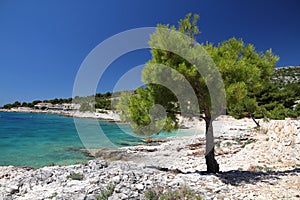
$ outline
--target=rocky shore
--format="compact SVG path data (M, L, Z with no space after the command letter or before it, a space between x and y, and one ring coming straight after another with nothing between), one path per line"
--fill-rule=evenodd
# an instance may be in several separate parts
M117 114L113 113L113 111L107 110L101 113L99 112L82 112L78 111L58 110L41 110L37 109L25 108L19 107L21 108L4 109L0 109L0 112L15 112L34 113L51 114L55 114L62 115L67 117L80 118L85 118L92 119L103 120L113 122L120 122L120 116Z
M226 120L227 126L223 127L223 133L219 133L216 137L216 158L220 165L221 172L215 175L205 173L206 168L204 159L205 143L203 135L197 136L177 137L165 139L148 140L146 145L142 145L117 149L102 149L95 153L96 159L82 164L67 166L54 166L35 169L27 167L0 167L0 199L84 199L88 200L97 199L131 199L147 199L145 194L150 191L159 191L176 190L186 185L191 191L205 199L300 199L300 120L274 121L263 123L261 129L255 130L247 120Z

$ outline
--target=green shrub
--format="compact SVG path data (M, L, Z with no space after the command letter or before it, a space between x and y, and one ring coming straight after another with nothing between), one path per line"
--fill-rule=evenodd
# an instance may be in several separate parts
M146 199L151 200L181 200L185 199L192 200L199 200L203 199L185 184L183 184L180 188L173 190L168 189L166 192L163 192L163 189L161 188L152 189L147 191L145 194Z
M283 104L278 104L280 105L277 105L274 109L269 112L270 117L269 115L269 117L272 119L280 120L284 120L287 115L288 109L285 108Z
M103 191L102 192L102 193L96 196L96 199L99 200L106 200L113 194L115 187L116 186L112 183L110 183L105 187L107 188Z
M96 112L104 114L108 114L108 112L104 110L99 110Z
M84 177L83 174L77 173L72 172L71 174L67 176L68 179L77 180L83 180Z
M145 194L145 198L149 200L158 200L159 199L159 195L156 191L152 190L147 190Z
M50 196L47 198L51 199L55 198L58 194L59 193L55 192Z
M232 146L232 144L233 143L229 142L224 143L227 145L225 146Z
M83 104L82 102L79 110L81 112L88 112L86 111L94 112L95 110L96 109L87 102L83 102Z
M239 144L241 144L242 143L240 138L235 138L234 140Z
M84 165L88 165L88 161L84 161L86 160L82 161L77 161L73 164L78 165L76 164Z
M296 117L300 117L300 103L298 103L295 107L294 112L296 116Z

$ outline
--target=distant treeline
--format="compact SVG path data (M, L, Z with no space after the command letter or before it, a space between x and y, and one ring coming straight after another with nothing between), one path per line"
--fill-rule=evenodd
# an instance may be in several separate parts
M101 93L97 93L96 95L92 95L84 97L81 97L77 96L73 98L56 98L49 100L35 100L31 102L22 102L17 101L13 103L7 104L6 104L1 108L8 109L20 107L25 107L34 108L34 104L35 105L42 102L46 103L50 103L54 105L57 104L73 103L77 103L81 105L80 111L91 111L95 109L103 109L110 110L111 108L111 97L113 96L115 97L120 96L120 92L116 92L112 93L111 92L107 92L103 94Z

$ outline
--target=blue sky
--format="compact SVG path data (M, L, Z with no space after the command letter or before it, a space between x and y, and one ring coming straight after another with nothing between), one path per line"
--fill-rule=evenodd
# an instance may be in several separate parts
M276 66L300 65L299 57L300 53L300 1L296 0L253 0L249 1L233 0L160 0L143 1L137 0L76 1L66 0L20 1L14 0L0 0L0 105L16 101L32 101L38 99L51 99L57 97L71 97L73 85L77 71L87 54L101 42L113 35L126 30L139 27L154 26L158 23L167 23L177 25L177 21L190 12L200 14L199 26L202 33L198 36L197 41L202 42L208 41L217 43L232 37L243 38L245 42L253 43L257 49L262 51L271 48L281 59ZM123 56L114 62L99 84L99 92L109 91L120 76L132 67L145 63L150 57L149 51L141 50Z

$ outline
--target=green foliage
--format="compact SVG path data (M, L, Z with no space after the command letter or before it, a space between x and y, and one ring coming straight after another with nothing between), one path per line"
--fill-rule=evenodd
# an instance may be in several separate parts
M17 101L13 103L12 106L15 107L20 107L21 105L21 103Z
M165 192L164 193L162 188L156 188L146 191L145 195L146 199L151 200L171 200L169 199L176 200L188 199L191 200L201 200L202 198L192 190L185 184L179 188L174 190L170 190L170 189Z
M266 51L265 53L256 51L254 45L250 44L245 44L242 39L232 38L223 42L216 47L211 44L204 45L212 57L222 75L225 84L227 101L228 111L229 114L237 118L255 116L262 117L264 114L264 108L261 107L256 97L266 93L262 93L265 89L266 85L269 85L270 79L275 65L279 58L273 54L271 49Z
M271 78L271 83L262 91L261 95L257 97L259 103L266 111L268 117L272 119L283 119L286 117L294 117L292 118L300 117L300 113L296 109L297 106L295 102L300 99L300 67L288 67L284 68L278 68L274 70L274 74Z
M102 193L96 196L96 199L99 200L106 200L113 194L115 187L115 185L111 183L110 183L105 187L107 188L103 191L102 192Z
M68 179L77 180L83 180L84 177L83 174L77 173L71 172L73 173L69 173L71 174L67 176Z
M111 98L113 94L109 92L108 92L104 94L101 94L99 93L95 95L95 108L109 110L111 110L111 102L110 98ZM116 96L116 94L113 95Z
M113 95L111 92L108 92L104 94L98 93L95 95L88 96L84 97L80 97L78 96L73 99L74 98L64 98L66 99L60 98L53 98L55 99L40 101L42 100L37 100L30 102L25 102L21 103L17 101L12 104L7 104L3 106L3 108L8 109L14 108L17 107L28 107L32 108L37 104L43 102L47 103L56 104L72 103L72 102L81 104L85 102L91 105L95 105L95 108L110 110L111 108L111 101L110 99ZM91 111L95 110L93 108L94 106L89 107L85 105L84 106L84 111ZM120 95L117 91L114 95L116 97Z
M298 103L295 107L295 109L294 109L297 114L297 116L300 116L300 103Z
M161 127L164 127L165 130L169 130L173 129L176 125L170 118L165 116L160 107L153 107L154 103L155 105L154 99L149 90L149 88L138 88L134 94L131 92L123 92L116 107L117 110L121 111L121 119L124 121L130 122L133 130L136 134L141 135L151 135L155 134L159 132Z
M282 104L278 104L280 105L277 105L274 109L269 112L269 118L274 119L280 120L284 120L287 115L288 111L288 109L284 107L284 105Z
M13 105L11 104L6 104L2 107L5 109L9 109L13 108Z
M194 63L198 63L203 67L212 67L202 62L206 59L201 60L197 56L204 58L206 56L200 44L195 45L193 39L195 34L200 33L196 24L199 15L194 15L192 20L191 14L188 14L185 19L180 21L178 30L184 34L177 34L175 26L159 25L157 31L151 35L151 39L149 43L151 47L152 58L145 66L142 73L142 80L147 83L147 88L137 90L136 94L127 99L129 108L123 103L118 107L122 110L122 118L131 122L132 128L141 134L146 135L152 134L159 130L158 127L161 127L166 130L171 130L177 127L177 123L176 114L180 113L192 113L206 108L206 114L210 115L209 109L210 99L207 87L204 79L200 74L195 66L180 56L180 54L185 55L188 59ZM202 99L200 106L197 99L188 105L192 98L196 96ZM189 41L184 35L191 36ZM155 107L152 109L154 105L161 105L162 107ZM123 102L127 97L120 97ZM166 115L163 114L162 110L166 110ZM151 110L154 114L149 116ZM170 48L173 52L168 51ZM187 108L189 105L189 112ZM177 103L179 101L181 105Z
M190 12L189 14L187 14L185 18L180 20L179 23L179 27L178 31L182 33L187 35L190 39L191 37L191 45L192 47L194 42L195 36L196 35L200 33L200 32L197 25L197 22L199 18L199 16L198 14L194 14L193 17L193 19L191 19L192 15Z
M271 119L283 119L286 117L295 117L295 118L300 116L300 114L297 110L295 104L296 100L300 99L299 90L300 92L300 86L290 83L285 85L281 85L276 83L271 83L266 87L264 89L259 96L258 94L257 96L257 100L261 108L263 108L266 116Z
M28 104L30 108L33 108L34 106L35 105L42 102L41 100L36 100Z
M96 108L99 109L111 110L111 101L110 99L112 95L112 93L108 92L104 94L97 93L99 94L83 97L76 97L73 99L73 103L77 103L80 104L82 109L80 110L83 112L90 111L94 112Z
M53 104L57 104L70 103L72 102L72 98L65 99L59 98L60 99L56 98L55 99L49 100L44 100L44 102Z
M77 161L73 163L76 164L77 165L78 164L83 165L87 166L85 165L88 165L88 161L86 160L82 161Z
M112 109L111 108L111 100L109 99L103 98L105 97L99 98L96 97L95 109L96 108L108 110Z
M27 102L23 102L21 106L22 107L28 107L28 103Z
M120 96L119 101L118 99L117 103L114 108L115 109L120 112L121 112L120 118L124 121L130 122L131 118L131 114L129 108L130 98L133 94L133 92L125 91L123 91Z
M226 144L225 142L226 146L230 147L231 145L232 147L232 143L230 142L226 142Z
M109 113L105 110L98 110L97 112L100 113L107 114Z
M55 198L58 194L59 193L55 192L50 196L47 198L51 199Z
M259 104L257 98L269 83L275 65L279 58L273 54L271 49L264 52L257 52L253 44L245 44L242 39L232 38L215 46L209 43L203 45L195 44L193 40L195 36L199 31L197 25L198 15L194 15L188 14L185 18L179 21L179 26L178 31L190 37L190 41L186 42L185 38L178 34L171 34L177 30L175 26L163 25L159 25L157 30L151 37L149 43L151 47L152 58L145 66L142 73L142 80L147 83L147 88L138 90L136 94L129 97L121 97L123 103L118 107L122 112L121 116L123 120L132 122L133 129L146 136L154 132L151 130L142 131L138 128L150 127L149 124L154 121L149 114L149 109L156 104L162 105L167 112L168 122L164 127L174 128L177 124L176 117L176 113L187 113L179 109L178 101L182 104L180 108L188 107L183 102L176 98L180 94L188 100L192 98L190 92L186 91L188 87L185 87L185 80L190 85L197 99L197 103L192 103L191 113L196 110L203 111L205 118L209 121L214 113L211 109L211 95L206 84L209 79L214 79L213 67L207 62L208 59L203 48L207 51L213 60L221 74L225 85L226 92L228 113L237 118L258 116L262 117L266 114L267 110ZM198 71L197 68L189 62L197 63L197 67L201 67L201 75ZM174 88L171 84L175 82L181 87ZM153 124L161 125L160 117ZM170 52L164 49L171 49L175 52ZM188 55L184 58L179 55ZM168 66L166 69L161 66ZM218 94L211 94L218 97ZM125 99L128 103L124 104ZM168 125L176 125L173 127Z
M17 101L12 104L6 104L2 107L5 109L8 109L20 107L21 105L21 103Z
M89 105L91 104L87 102L83 102L83 104L82 102L79 110L81 112L93 112L95 110L93 106L91 105Z
M145 194L145 198L149 200L159 200L159 195L155 192L157 191L151 190L147 190Z

